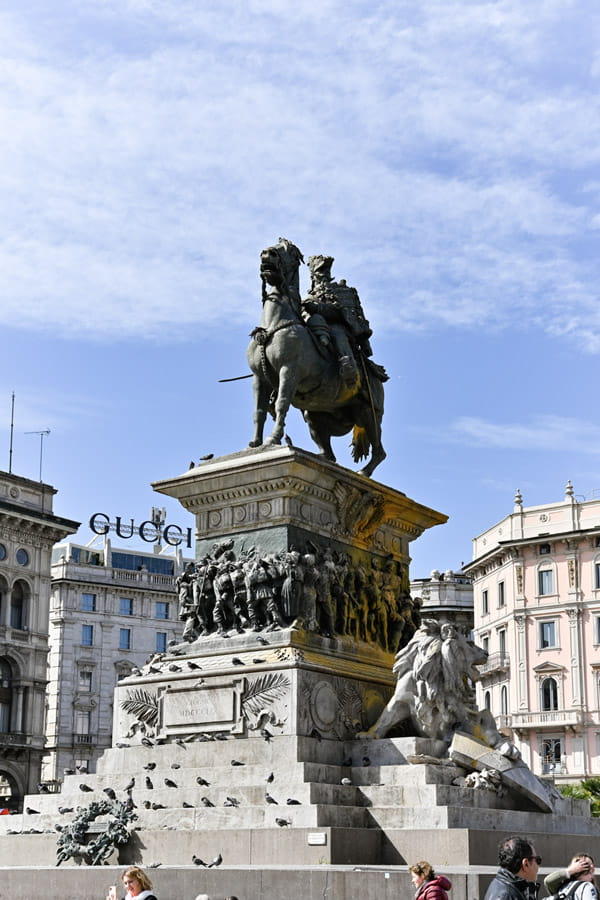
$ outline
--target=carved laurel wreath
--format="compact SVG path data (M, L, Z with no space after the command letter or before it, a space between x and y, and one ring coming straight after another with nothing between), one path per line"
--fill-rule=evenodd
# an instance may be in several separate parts
M88 807L79 807L77 815L70 824L65 826L59 835L57 845L58 867L62 861L81 854L93 865L100 865L115 847L129 841L130 832L127 824L139 817L121 801L93 801ZM84 845L90 824L101 816L111 816L104 830L97 838Z

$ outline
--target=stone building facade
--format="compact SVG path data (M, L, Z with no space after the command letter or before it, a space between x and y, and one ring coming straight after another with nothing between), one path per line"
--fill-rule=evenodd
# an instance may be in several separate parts
M422 616L433 618L440 622L448 622L461 627L470 633L474 626L473 605L473 589L471 576L447 570L443 573L437 570L433 570L428 578L413 579L410 583L410 591L412 599L420 602Z
M51 586L51 556L53 545L78 529L79 523L53 515L53 498L56 490L47 484L0 471L0 805L19 810L24 794L37 791L44 748L44 718L47 677L48 627Z
M183 630L178 615L175 579L186 563L179 551L169 556L113 547L106 537L101 547L61 544L55 548L52 569L52 595L50 607L50 641L46 735L47 741L43 772L45 782L61 781L64 768L83 767L95 772L96 761L106 748L111 746L114 686L121 678L130 674L133 667L140 666L155 652L163 652L171 640L180 638Z
M573 781L600 773L600 500L578 500L569 481L563 501L525 508L520 492L516 493L513 512L473 540L473 560L463 569L474 581L476 641L487 647L490 655L477 688L479 704L488 706L507 735L512 738L535 773L552 776L557 781Z

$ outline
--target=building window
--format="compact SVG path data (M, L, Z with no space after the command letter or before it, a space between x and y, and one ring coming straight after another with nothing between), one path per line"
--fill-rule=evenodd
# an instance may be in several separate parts
M553 648L557 647L557 634L556 621L546 621L540 622L539 629L539 648L542 649Z
M596 589L600 589L600 563L595 563L595 587Z
M501 689L501 715L508 715L508 694L507 687L505 684Z
M17 630L23 630L25 622L25 591L22 581L17 581L13 586L11 593L10 610L10 627Z
M79 687L81 691L91 692L92 688L92 672L88 670L79 670Z
M488 589L482 591L482 614L484 615L488 614L489 610L488 599Z
M18 564L24 567L29 565L30 558L28 551L23 548L19 548L16 553L16 560Z
M596 633L595 642L596 644L600 644L600 617L597 616L595 620L596 626Z
M7 552L6 548L4 544L0 543L0 561L1 561L5 560L7 556Z
M82 624L81 642L83 646L93 646L93 625Z
M159 619L169 619L169 602L159 602L161 601L155 603L155 617Z
M551 552L551 547L550 543L544 543L540 545L539 546L539 554L542 555L549 555Z
M490 691L486 691L484 695L484 702L485 708L489 711L491 711L491 695Z
M558 709L558 692L556 680L552 677L547 677L542 681L541 688L542 711L552 711Z
M88 612L96 612L96 595L91 593L82 593L80 601L80 610Z
M120 597L120 615L127 616L133 616L133 599L131 598Z
M560 772L561 766L561 762L564 752L562 738L544 738L541 743L542 774L551 774L555 772Z
M78 737L89 737L91 730L91 711L76 710L75 715L75 732Z
M553 571L549 569L538 571L538 591L539 595L548 595L554 593L553 578Z
M506 654L506 629L502 629L498 631L499 650L501 654Z
M489 653L489 636L485 635L482 639L482 647L486 653Z
M162 653L166 652L167 648L167 633L161 632L156 632L156 652Z
M503 581L498 583L498 607L504 607L505 603L505 585Z
M119 628L119 649L124 650L131 650L131 629L127 628Z
M0 732L10 732L11 728L10 724L11 716L12 692L12 671L9 663L4 659L0 659Z

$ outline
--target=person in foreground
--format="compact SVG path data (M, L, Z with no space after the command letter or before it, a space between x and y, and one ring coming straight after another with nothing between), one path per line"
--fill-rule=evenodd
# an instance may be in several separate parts
M557 894L562 898L569 898L569 900L598 900L598 893L594 883L595 865L592 857L587 853L582 852L575 855L566 869L553 872L548 875L544 881L546 889L550 895Z
M421 861L409 867L412 879L412 882L416 889L415 897L419 900L448 900L448 896L446 892L452 888L451 882L444 875L436 876L433 867L426 861Z
M534 846L528 839L516 836L512 836L500 842L498 850L499 862L500 867L495 877L488 887L484 900L537 900L538 893L540 886L536 880L542 858L537 854Z
M124 896L124 900L133 900L134 897L137 900L157 900L156 896L152 891L152 883L144 871L140 868L136 866L130 866L123 872L122 879L126 892ZM109 893L107 900L116 900L116 898Z

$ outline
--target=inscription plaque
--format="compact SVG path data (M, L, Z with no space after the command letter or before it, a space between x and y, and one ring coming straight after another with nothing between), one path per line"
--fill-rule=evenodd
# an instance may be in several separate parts
M185 686L169 685L163 689L159 689L159 712L158 735L177 735L228 730L232 733L241 733L243 729L243 721L241 707L241 700L245 685L245 677L216 681L205 686Z

